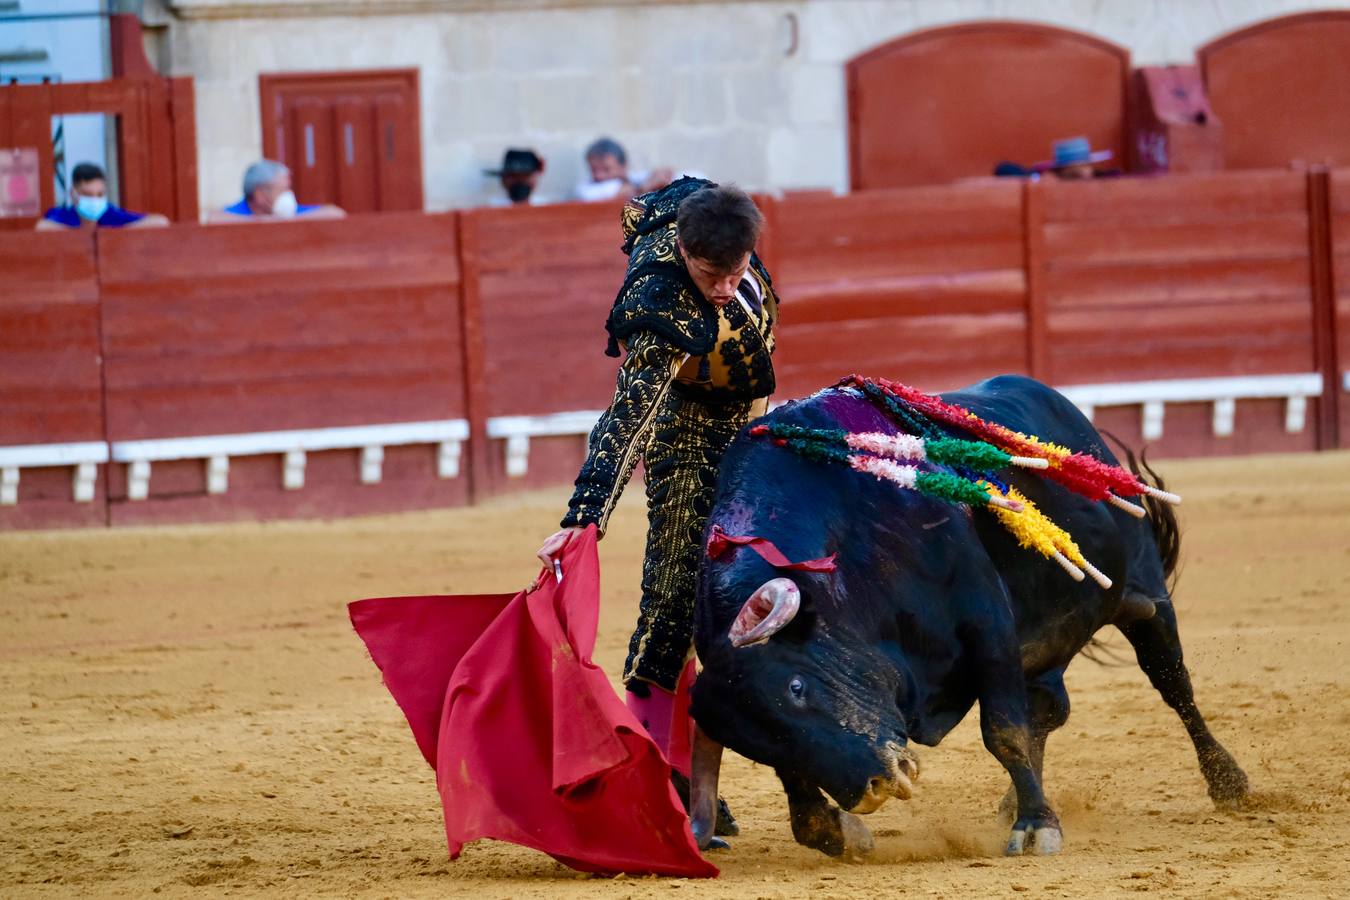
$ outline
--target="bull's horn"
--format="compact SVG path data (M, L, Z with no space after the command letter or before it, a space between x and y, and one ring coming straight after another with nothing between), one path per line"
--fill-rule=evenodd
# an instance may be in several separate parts
M695 723L693 735L691 758L690 800L689 807L691 829L699 850L707 850L714 838L717 810L718 785L723 746L709 737Z
M800 609L800 593L798 587L791 579L780 577L770 580L757 589L746 602L738 614L729 631L729 637L733 646L738 648L748 646L765 641L788 624Z

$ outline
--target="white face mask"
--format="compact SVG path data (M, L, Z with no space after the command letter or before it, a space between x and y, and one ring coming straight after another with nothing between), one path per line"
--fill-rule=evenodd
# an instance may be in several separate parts
M272 215L281 218L289 218L293 217L297 214L298 204L293 191L287 190L279 195L273 202L272 207Z

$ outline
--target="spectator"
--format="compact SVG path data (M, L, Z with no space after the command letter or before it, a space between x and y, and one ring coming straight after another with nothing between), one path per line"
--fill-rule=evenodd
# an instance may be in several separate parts
M626 199L664 187L673 180L673 171L668 168L645 171L629 169L626 151L616 140L602 136L586 149L585 158L590 171L590 179L579 183L575 190L576 199L584 201L598 201L619 198Z
M1050 172L1062 180L1074 180L1089 179L1117 174L1115 171L1101 172L1097 170L1096 164L1112 158L1112 152L1108 150L1093 152L1088 137L1080 136L1053 142L1053 159L1037 163L1032 170L1039 172Z
M1002 161L995 166L993 173L993 177L1030 178L1034 180L1039 177L1036 172L1020 164L1009 161Z
M499 179L506 196L493 198L492 205L498 206L513 205L536 205L548 202L534 192L545 168L545 162L533 149L511 148L506 150L500 169L484 170L485 174Z
M85 227L160 227L169 225L167 217L156 213L147 214L132 212L113 205L107 198L106 175L100 167L91 163L80 163L73 169L69 205L50 208L36 224L36 230L78 229Z
M281 220L302 216L312 219L333 219L346 217L345 211L333 204L309 205L299 204L292 190L290 170L283 163L265 159L252 163L245 172L243 179L243 197L237 203L207 215L207 223L218 223Z

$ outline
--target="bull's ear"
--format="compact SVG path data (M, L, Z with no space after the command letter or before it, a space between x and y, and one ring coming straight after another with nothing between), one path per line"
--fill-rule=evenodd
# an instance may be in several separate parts
M800 590L791 579L780 577L770 580L754 591L740 610L729 631L728 636L733 646L739 648L764 642L788 625L797 614L801 606Z

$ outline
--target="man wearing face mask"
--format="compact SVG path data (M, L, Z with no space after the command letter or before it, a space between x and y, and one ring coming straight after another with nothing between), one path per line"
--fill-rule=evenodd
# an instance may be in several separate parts
M110 203L107 197L106 175L100 167L91 163L80 163L73 169L71 177L70 205L49 209L36 225L36 230L78 229L88 227L161 227L170 224L164 215L138 213L123 209Z
M292 219L298 217L313 219L333 219L346 217L345 211L334 204L312 205L299 204L292 189L290 170L283 163L264 159L249 165L243 177L243 198L234 204L207 216L207 223L252 222Z
M626 199L635 195L655 191L671 182L675 174L671 168L660 168L648 171L629 169L626 149L613 138L603 137L590 144L585 153L585 161L591 177L576 186L574 193L576 199L587 202L608 200L616 198Z
M589 524L603 535L620 494L641 457L646 471L649 524L638 617L623 674L628 705L666 756L683 743L672 737L688 724L675 720L676 692L692 654L695 583L718 467L731 440L748 421L764 412L776 384L771 357L779 305L768 273L754 252L763 219L751 198L738 188L687 177L629 201L623 210L624 249L630 258L626 278L607 320L610 356L626 351L613 398L590 435L589 449L560 531L550 536L537 553L546 566ZM734 823L723 809L718 833L734 833Z
M501 166L497 169L484 170L484 174L498 179L505 193L505 198L499 195L490 202L494 206L519 205L538 205L548 202L535 192L545 168L544 160L532 149L510 148L505 152Z

